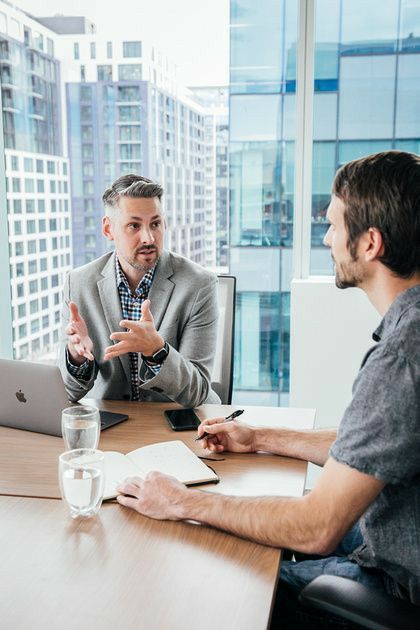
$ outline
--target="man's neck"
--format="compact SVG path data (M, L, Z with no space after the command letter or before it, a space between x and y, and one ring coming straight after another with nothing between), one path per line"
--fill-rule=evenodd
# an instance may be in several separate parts
M130 288L131 293L134 294L140 282L147 271L136 269L121 257L117 256L121 268L126 278Z
M420 274L416 274L411 278L407 279L393 276L389 269L381 270L369 281L367 281L365 286L359 287L364 290L372 304L382 317L383 317L397 297L408 289L412 287L420 284Z

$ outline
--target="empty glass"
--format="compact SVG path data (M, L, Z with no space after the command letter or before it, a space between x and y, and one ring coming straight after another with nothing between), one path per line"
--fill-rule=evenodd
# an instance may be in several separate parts
M72 518L88 518L97 514L102 502L104 487L104 455L102 451L91 449L77 449L62 453L59 457L59 483L62 498L67 502Z
M62 434L66 450L86 448L94 449L98 446L100 434L100 416L99 411L96 407L90 406L76 406L67 408L62 411Z

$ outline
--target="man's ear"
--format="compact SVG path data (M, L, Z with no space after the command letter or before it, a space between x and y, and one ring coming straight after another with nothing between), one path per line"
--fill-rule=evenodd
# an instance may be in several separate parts
M384 247L382 235L380 231L376 228L369 228L363 236L363 242L362 246L364 251L363 252L364 257L366 262L372 261L377 259L383 255Z
M112 232L112 226L111 219L107 216L103 216L102 221L102 232L103 234L108 240L113 241L114 239Z

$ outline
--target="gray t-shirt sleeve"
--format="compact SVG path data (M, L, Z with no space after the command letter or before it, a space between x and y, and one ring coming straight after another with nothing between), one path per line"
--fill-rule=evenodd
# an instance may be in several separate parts
M412 363L401 354L377 347L373 350L359 373L353 388L353 398L345 413L338 431L337 438L330 451L330 455L337 461L391 484L399 483L408 484L418 472L420 461L420 393L415 385L419 383L418 365Z

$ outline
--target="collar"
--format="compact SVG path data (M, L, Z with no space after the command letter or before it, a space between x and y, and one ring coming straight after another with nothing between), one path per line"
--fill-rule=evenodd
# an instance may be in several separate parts
M399 294L392 303L377 329L373 332L372 337L374 341L379 341L393 332L397 326L401 318L408 309L417 303L420 303L420 285L416 285Z
M154 267L147 271L135 289L134 296L138 297L143 294L144 289L149 290L153 280L156 268L156 264ZM132 294L128 281L123 271L118 259L117 255L115 255L115 267L117 287L120 288L122 284L126 289L131 296Z

